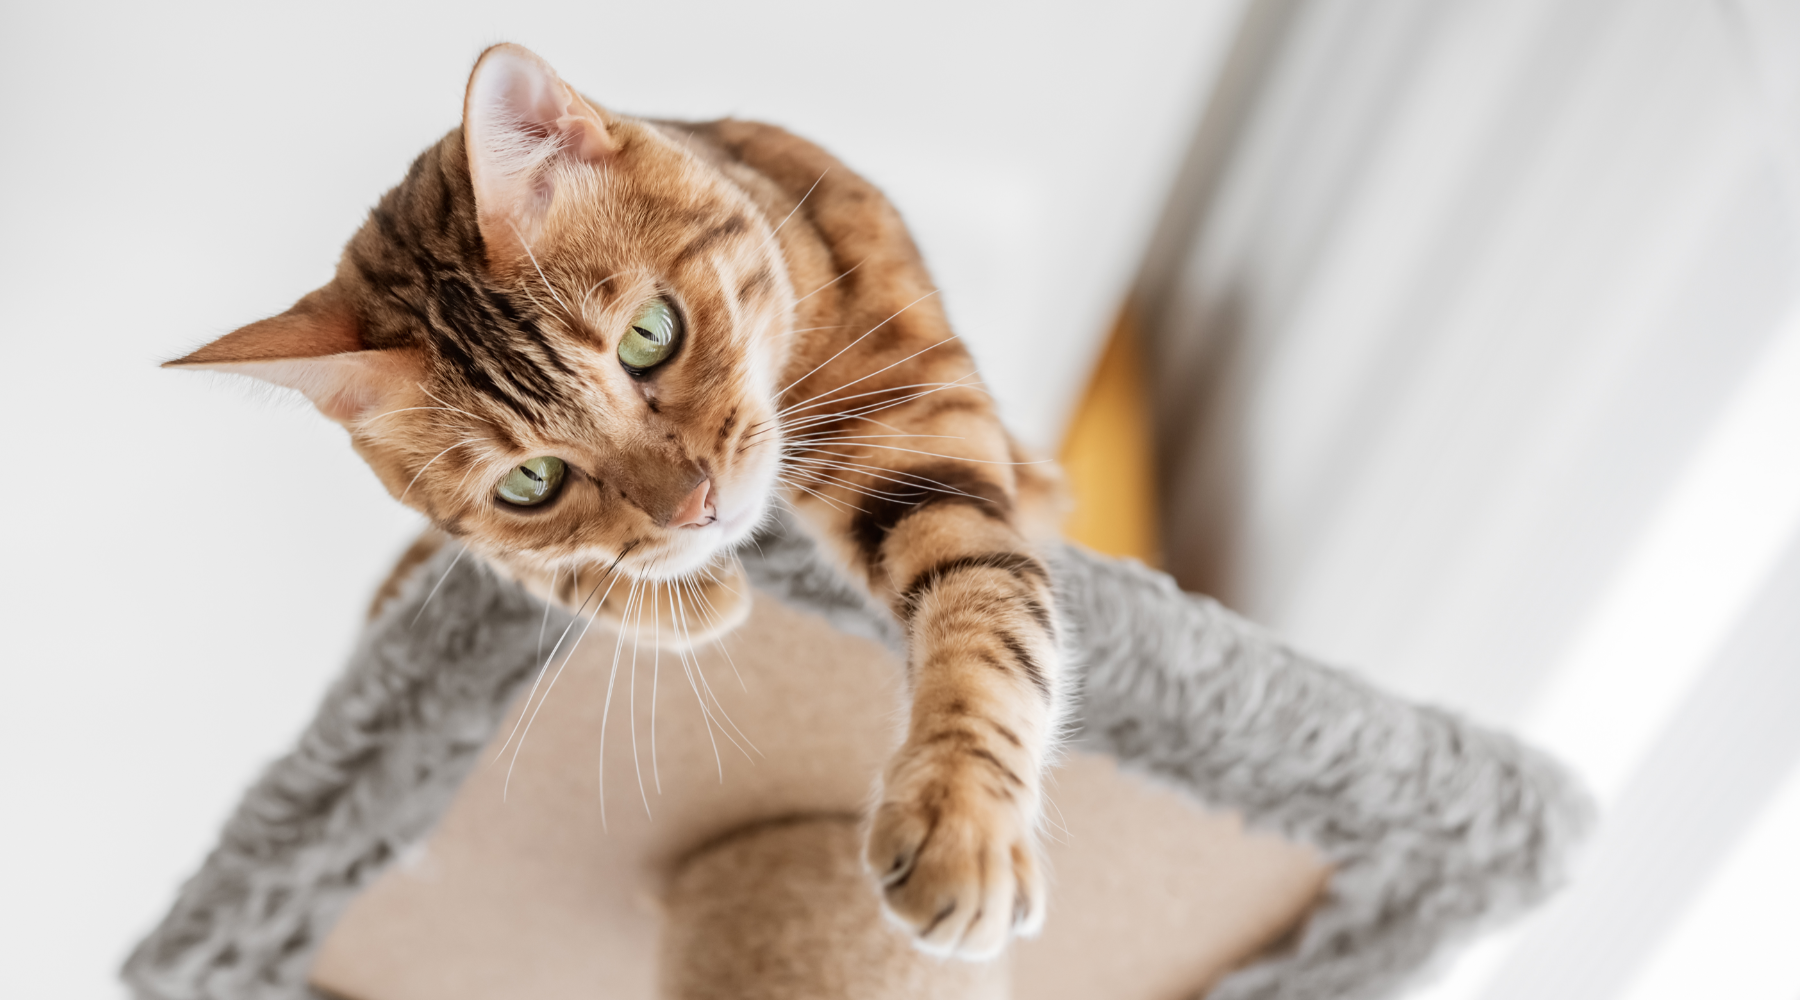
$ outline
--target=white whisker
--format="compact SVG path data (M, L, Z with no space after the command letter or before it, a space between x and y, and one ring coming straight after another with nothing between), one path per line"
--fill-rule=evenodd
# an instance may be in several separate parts
M528 257L546 290L568 316L575 316L574 311L564 302L551 285L537 260L530 246L519 231L516 226L509 222L509 226L519 240L521 248L525 250Z
M749 751L732 736L732 730L736 731L738 736L743 737L745 743L750 743L749 739L736 725L716 695L712 691L699 662L697 650L692 648L691 639L691 631L686 622L685 608L678 593L673 598L676 603L676 608L681 616L682 628L690 640L688 653L691 658L692 667L707 695L712 699L713 705L717 710L718 717L724 719L724 725L719 726L720 732L750 760ZM722 760L717 760L717 746L715 740L714 747L721 783L723 779Z
M867 420L867 414L881 412L951 388L974 388L953 382L912 394L893 401L882 401L858 406L846 411L813 415L794 422L784 429L790 431L799 430L818 425L844 422L859 418ZM881 426L893 427L878 421L868 420L867 422Z
M915 490L927 485L949 492L961 492L948 484L908 470L867 464L848 460L849 456L826 458L817 456L836 453L815 453L814 455L789 457L785 461L791 466L805 467L800 471L815 471L825 469L866 474L878 479ZM881 489L870 484L869 489Z
M379 419L399 413L426 410L453 412L463 414L476 419L473 414L469 414L465 411L453 407L443 406L415 406L398 408L364 419L359 426L365 427Z
M858 446L862 447L896 451L968 463L1011 466L1024 466L1050 464L1054 460L1046 459L1027 461L1010 461L988 460L943 454L895 446L870 444ZM830 454L837 453L816 449L823 453Z
M952 493L956 491L933 489L921 487L918 492L906 493L885 490L875 487L863 486L838 476L818 471L810 471L805 473L807 480L823 489L828 489L834 486L872 499L897 501L910 504L917 502L920 494L925 492L942 493Z
M608 677L607 688L603 704L603 713L600 740L598 784L603 830L607 830L607 810L605 792L605 775L604 766L606 746L606 738L616 678L625 638L625 619L630 613L640 593L640 581L633 580L629 587L624 608L621 613L620 626L615 645L615 653Z
M951 489L934 489L886 477L877 477L892 482L915 487L914 492L907 493L885 490L875 486L866 486L817 469L797 470L810 481L821 485L827 482L839 485L854 492L877 499L909 500L920 491L954 493L966 496L972 495Z
M516 766L517 761L530 730L537 716L541 712L557 682L577 651L581 642L596 620L600 611L604 605L606 595L602 595L600 601L595 604L593 611L589 613L586 623L553 675L530 715L519 734L518 741L513 747L512 755L503 784L503 803L506 799L510 784L510 779ZM608 586L607 595L611 592L613 586ZM616 586L617 577L613 576L613 581ZM555 654L553 650L552 659Z
M696 615L700 611L699 605L703 602L709 614L708 627L720 621L722 617L713 603L696 583L691 592L696 604ZM726 644L727 636L721 636L717 643L718 648L731 667L741 689L747 693L748 689L734 658L730 654ZM709 572L708 576L712 581L735 595L736 591L715 578Z
M837 501L793 480L778 476L777 480L785 485L810 495L839 511L843 512L856 508L848 508L843 506Z
M540 623L536 650L534 656L542 656L542 645L547 628L547 623L552 603L554 599L555 589L560 567L553 566L552 576L548 588L549 597L545 598L545 605Z
M582 300L584 303L588 302L599 288L618 277L622 272L616 272L603 278L589 286L582 296Z
M422 384L418 384L418 388L429 397L449 411L458 413L485 424L491 422L486 419L478 416L468 411L452 406Z
M684 672L695 694L709 741L715 755L715 760L719 781L723 782L722 759L713 731L714 721L696 680L697 664L690 659L686 650L678 649L678 655Z
M795 305L805 301L822 291L836 284L857 270L866 261L866 257L864 261L860 261L834 278L826 282L805 295L796 299Z
M466 484L469 477L475 471L480 468L482 463L478 460L474 460L469 463L469 468L465 471L464 475L459 481L453 492L460 493L463 488Z
M660 601L653 597L653 636L656 640L653 650L653 655L649 737L652 762L653 783L660 796L662 792L658 763L656 731L656 714L659 683L661 641L660 616Z
M643 611L641 601L633 625L632 657L628 693L628 715L630 723L630 734L634 767L636 778L647 817L652 817L646 789L643 783L636 731L635 702L635 682L637 657L641 642L641 631ZM650 602L654 605L657 599L656 582L651 580Z
M572 618L560 634L550 653L544 660L530 690L513 729L489 765L496 763L504 753L524 723L526 712L536 694L539 684L548 672L551 663L570 633L579 622L589 602L607 580L607 575L603 575L575 610ZM579 567L573 571L573 592L579 592ZM547 601L545 611L546 621L550 607Z
M971 376L965 375L952 382L929 382L887 387L868 391L832 400L822 400L822 397L831 395L853 383L849 383L836 389L826 391L778 411L777 418L830 403L843 403L852 400L885 393L902 391L910 389L963 387L986 393L985 388L976 384L964 383L960 380Z
M441 451L419 469L399 498L403 503L411 488L430 466L450 451L462 446L473 443L482 438L469 438L457 442Z
M898 438L966 440L964 435L916 434L904 433L869 435L842 435L832 436L831 432L820 432L815 435L794 437L785 442L785 446L802 445L810 447L825 444L834 444L873 439L889 439Z
M944 344L955 342L956 337L950 336L933 343L924 348L866 375L814 397L814 401L824 396L831 395L890 370ZM957 383L963 378L973 376L972 372L967 375L958 378ZM948 387L954 383L946 383L942 386ZM966 388L975 388L972 386L962 386Z
M777 399L796 385L817 372L906 311L925 299L937 294L939 290L933 289L904 306L841 349L816 367L784 387L775 394Z
M468 551L467 547L462 547L446 569L420 606L413 619L409 624L409 628L415 625L452 571Z
M812 185L783 220L773 229L762 245L766 248L776 237L781 230L806 201L828 173L830 168L828 167L819 176Z
M948 383L937 383L932 386L896 399L875 401L855 405L846 410L815 414L791 420L782 425L782 429L789 434L817 425L838 422L864 414L892 408L937 392L958 388L976 388L959 380ZM859 395L880 395L880 392L873 392ZM848 402L848 398L832 402Z

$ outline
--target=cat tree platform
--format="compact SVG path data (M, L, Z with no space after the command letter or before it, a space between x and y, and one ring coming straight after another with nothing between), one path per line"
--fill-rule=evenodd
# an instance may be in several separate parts
M596 626L554 683L515 759L506 744L546 651L569 621L450 547L426 560L376 618L300 743L251 789L207 862L124 969L138 998L573 998L891 996L1062 998L1356 998L1388 995L1420 975L1451 946L1539 901L1560 882L1569 851L1590 822L1587 799L1556 764L1509 737L1381 693L1350 674L1313 663L1211 601L1180 592L1160 573L1065 546L1052 553L1062 615L1078 630L1076 733L1047 785L1052 896L1045 931L990 965L933 969L904 944L837 932L875 919L875 895L855 865L856 822L881 763L899 738L897 629L834 574L795 528L780 524L743 555L757 598L749 623L690 661L640 646L633 678L628 637L614 674L616 636ZM688 673L701 674L735 727L728 739L702 716ZM785 955L798 968L759 967L760 987L742 975L747 962ZM604 712L605 791L599 790Z

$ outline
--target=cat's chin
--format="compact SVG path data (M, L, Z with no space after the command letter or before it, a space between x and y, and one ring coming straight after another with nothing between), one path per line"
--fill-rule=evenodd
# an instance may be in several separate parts
M543 585L543 577L518 577L530 592L613 630L624 631L664 649L689 649L716 640L747 620L753 599L745 571L734 555L723 554L673 584L634 574L632 586L605 587L596 597L595 589L552 595Z

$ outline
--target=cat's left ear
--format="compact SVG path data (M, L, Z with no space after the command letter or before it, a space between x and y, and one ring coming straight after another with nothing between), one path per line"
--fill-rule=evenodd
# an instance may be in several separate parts
M475 195L478 223L493 266L513 263L535 240L554 197L559 166L604 163L619 148L601 113L559 78L552 68L533 52L518 45L502 44L486 49L474 67L465 94L464 137Z
M424 361L418 349L363 350L359 321L354 311L340 303L329 285L306 296L286 312L236 330L179 359L167 362L161 367L211 370L244 375L303 392L325 415L343 424L355 423L403 396L423 379Z

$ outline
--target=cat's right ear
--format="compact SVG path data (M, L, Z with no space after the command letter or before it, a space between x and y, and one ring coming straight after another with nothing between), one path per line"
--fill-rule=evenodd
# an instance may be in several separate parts
M488 48L474 66L464 98L464 135L481 233L488 249L490 266L513 267L537 238L555 193L556 171L560 166L602 164L617 151L617 144L601 112L564 83L547 63L522 45L502 44Z
M421 353L415 348L363 350L356 314L338 302L328 286L306 296L286 312L236 330L179 359L164 363L162 367L202 369L245 375L304 393L326 416L345 424L356 423L406 395L422 381L424 365Z

